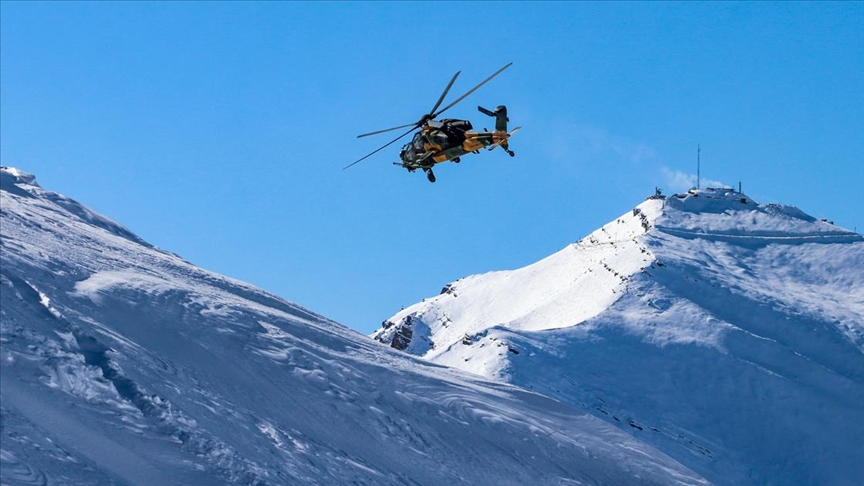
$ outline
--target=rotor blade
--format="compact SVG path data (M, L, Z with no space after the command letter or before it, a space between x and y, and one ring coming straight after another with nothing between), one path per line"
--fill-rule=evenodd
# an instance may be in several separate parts
M435 112L441 104L448 93L450 89L459 75L460 75L461 71L458 71L453 77L443 92L434 106L429 112L431 114L435 113Z
M469 91L448 105L444 108L437 112L433 113L433 118L434 118L458 103L492 79L499 74L512 65L512 62L503 67L493 74Z
M441 104L459 75L462 71L458 71L453 77L448 84L436 103L433 108L429 113L432 114ZM368 133L358 135L357 138L361 138L372 135L378 134L411 126L418 126L425 122L426 117L425 115L421 122L414 123Z
M408 127L415 127L419 124L415 123L411 123L413 124L408 124L391 128L386 129L358 135L357 138L362 138L368 136L382 133Z
M352 163L344 167L342 170L344 170L362 161L378 152L391 145L405 136L412 132L416 127L416 125L411 125L412 127L411 129L384 145L363 157Z

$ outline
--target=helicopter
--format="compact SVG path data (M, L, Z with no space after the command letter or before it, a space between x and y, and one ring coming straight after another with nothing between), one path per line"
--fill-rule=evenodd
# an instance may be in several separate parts
M448 161L459 164L462 156L470 153L478 154L480 149L485 148L490 151L500 146L504 152L513 157L516 153L509 149L509 138L522 127L507 131L508 116L506 106L500 105L494 111L478 106L478 111L495 119L495 131L485 130L481 132L474 131L470 120L450 119L435 120L438 116L458 103L512 65L512 61L500 69L473 88L442 109L438 110L461 71L454 75L429 113L422 116L417 122L358 135L360 138L406 128L409 130L363 157L343 168L344 170L364 160L396 142L420 127L410 141L403 146L399 154L401 161L392 164L405 168L411 173L419 169L424 171L429 181L434 183L436 178L432 168L437 164Z

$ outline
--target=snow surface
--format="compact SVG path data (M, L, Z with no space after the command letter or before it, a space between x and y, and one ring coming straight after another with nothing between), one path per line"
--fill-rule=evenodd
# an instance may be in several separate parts
M450 484L709 484L705 480L644 441L557 399L427 362L393 350L310 311L241 282L202 270L170 253L152 247L120 225L63 196L38 187L33 176L12 168L2 168L0 283L0 483L27 484Z
M653 197L579 241L538 262L520 269L470 276L447 285L439 295L407 308L388 319L372 337L431 361L532 389L600 417L658 448L716 484L809 484L864 485L864 240L860 235L813 218L793 206L762 205L731 189L697 189L670 197Z

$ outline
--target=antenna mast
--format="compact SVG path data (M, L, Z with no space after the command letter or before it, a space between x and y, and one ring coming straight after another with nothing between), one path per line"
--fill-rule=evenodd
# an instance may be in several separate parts
M701 144L697 146L697 189L701 188L700 184L701 176Z

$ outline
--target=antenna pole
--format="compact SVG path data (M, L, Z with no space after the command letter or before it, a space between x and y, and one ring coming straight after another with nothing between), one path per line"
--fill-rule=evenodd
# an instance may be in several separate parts
M700 184L701 176L701 144L697 146L697 189L701 188Z

